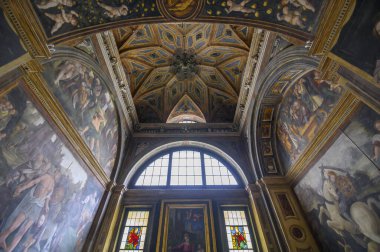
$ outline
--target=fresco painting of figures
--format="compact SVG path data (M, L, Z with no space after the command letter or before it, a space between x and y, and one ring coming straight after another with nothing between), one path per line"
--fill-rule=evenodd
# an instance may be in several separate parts
M380 145L378 128L374 131L373 127L379 123L380 116L374 112L369 113L370 109L365 107L358 114L332 145L300 181L294 189L306 214L307 218L316 238L321 244L321 250L335 252L342 251L371 252L380 251L380 169L374 162L376 156L375 154ZM363 111L367 116L371 116L371 122L364 120ZM351 138L354 131L361 138Z
M252 0L215 0L213 1L206 1L206 4L203 15L214 16L227 16L272 22L288 26L309 32L311 32L313 27L317 21L318 12L321 8L323 1L309 0L290 0L270 1L266 0L262 1Z
M87 236L97 208L104 189L91 173L82 167L34 106L31 101L26 99L26 95L20 88L16 87L9 92L0 96L0 235L0 251L34 251L80 251Z
M296 81L285 93L281 104L277 128L277 136L280 143L279 153L283 161L284 167L287 171L292 164L296 161L308 144L316 135L319 130L338 101L343 90L341 86L321 79L318 71L311 71Z
M49 87L61 104L76 128L91 150L98 161L105 171L107 175L110 175L114 164L117 151L118 141L118 128L117 113L111 96L105 84L95 71L75 60L57 60L46 64L45 67L44 77Z
M96 25L124 19L130 19L160 16L157 6L156 1L151 1L131 0L127 1L121 0L90 0L86 1L70 0L32 0L33 6L41 21L48 36L52 36L74 30Z

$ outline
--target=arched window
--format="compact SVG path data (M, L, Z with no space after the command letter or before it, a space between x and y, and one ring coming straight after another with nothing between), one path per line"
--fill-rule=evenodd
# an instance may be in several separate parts
M140 172L135 178L134 187L179 187L183 186L190 187L207 187L224 186L235 187L239 186L238 179L233 170L228 164L228 163L212 153L201 150L187 149L175 149L159 154L145 164Z

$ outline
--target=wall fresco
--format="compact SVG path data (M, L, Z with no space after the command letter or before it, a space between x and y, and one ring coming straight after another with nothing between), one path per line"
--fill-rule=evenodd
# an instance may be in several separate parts
M0 238L0 251L80 251L87 236L97 208L104 189L89 171L80 164L32 103L21 88L15 87L9 93L0 95L0 130L1 134L0 141Z
M278 150L286 170L296 161L306 147L316 135L319 130L338 101L343 88L332 83L320 79L320 74L316 71L311 71L296 81L286 92L281 103L280 108L279 117L277 125L277 137L280 143Z
M371 110L367 107L363 107L348 126L337 139L295 187L295 191L306 214L308 220L316 238L321 244L321 251L380 251L380 233L379 229L380 221L380 166L378 161L380 152L380 115Z
M115 161L118 144L118 123L117 114L114 103L105 83L94 70L75 60L55 60L44 65L45 69L44 74L45 79L50 89L58 100L78 131L89 147L100 164L108 175L110 175Z

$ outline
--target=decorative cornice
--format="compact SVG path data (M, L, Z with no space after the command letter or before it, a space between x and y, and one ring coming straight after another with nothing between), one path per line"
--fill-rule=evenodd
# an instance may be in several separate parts
M114 37L112 32L106 30L106 32L95 34L98 41L105 59L107 67L111 76L118 99L119 98L121 105L121 109L123 113L127 119L127 126L132 133L134 130L134 125L138 124L138 118L131 93L129 87L129 83L124 71L121 61L118 48Z
M48 46L46 37L30 4L29 1L21 0L3 0L1 4L3 8L5 14L12 24L23 43L30 55L34 58L50 58L51 54Z
M345 23L348 21L352 14L355 6L356 0L335 0L331 1L328 1L328 4L325 9L324 15L320 17L321 21L319 25L316 33L315 38L309 52L311 56L312 55L324 56L330 51L337 41L340 33Z
M174 124L156 123L152 124L148 123L141 124L135 125L134 136L142 136L146 137L148 136L153 137L157 136L158 137L166 136L170 137L187 136L187 137L194 136L201 136L199 135L208 136L224 135L223 136L229 135L238 136L239 134L237 127L233 124L229 123L205 123L183 124Z
M240 92L234 119L234 123L239 129L240 132L245 125L245 121L247 117L248 108L250 107L250 104L254 102L252 98L254 89L252 86L256 83L261 70L264 57L264 53L267 46L267 42L271 32L264 31L260 29L255 29L252 39L249 53L246 65L241 84Z
M350 116L359 106L360 102L354 95L347 91L346 91L334 109L331 113L321 129L313 140L308 146L303 153L292 167L290 171L287 173L286 178L291 185L295 185L306 173L311 167L313 161L320 156L323 150L332 140L339 132L338 129Z

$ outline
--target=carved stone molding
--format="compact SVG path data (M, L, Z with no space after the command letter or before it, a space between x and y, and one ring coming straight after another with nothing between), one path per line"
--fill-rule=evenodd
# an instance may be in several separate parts
M136 110L134 105L132 96L129 88L129 84L122 64L117 46L112 32L109 31L105 32L96 34L97 39L106 62L107 67L112 79L115 86L116 93L118 97L121 102L121 109L123 113L127 119L127 124L128 128L132 133L134 130L133 124L134 125L138 124L138 118Z
M21 0L5 0L0 3L3 8L5 14L12 24L23 43L30 55L34 58L49 58L51 55L49 48L47 44L47 40L37 18L34 13L33 9L30 5L29 1Z
M241 87L238 102L237 104L239 105L236 109L234 120L234 124L239 126L239 132L243 127L245 125L245 121L247 117L247 108L254 102L253 98L253 94L254 88L252 87L256 82L259 75L262 69L262 65L264 58L264 53L268 46L267 42L271 32L264 31L260 29L255 29L254 34L252 38L251 45L245 69L243 74Z

